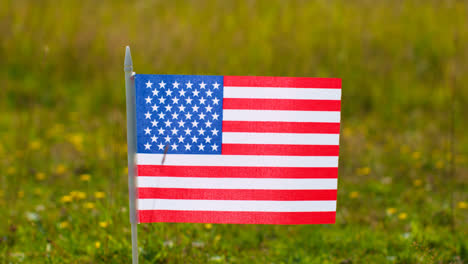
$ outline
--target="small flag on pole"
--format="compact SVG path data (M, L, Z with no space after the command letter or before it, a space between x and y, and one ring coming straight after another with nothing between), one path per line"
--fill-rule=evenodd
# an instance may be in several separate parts
M136 126L137 209L139 222L176 222L254 224L328 224L335 223L337 191L341 94L341 79L333 78L248 77L238 76L154 75L136 74L135 78Z

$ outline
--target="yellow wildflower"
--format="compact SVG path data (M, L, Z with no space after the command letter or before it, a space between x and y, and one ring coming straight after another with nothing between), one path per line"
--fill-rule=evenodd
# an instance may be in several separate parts
M59 228L61 229L68 228L70 226L69 223L70 222L64 221L59 223Z
M42 190L39 188L35 188L34 190L34 194L39 196L40 195L42 194Z
M89 174L83 174L81 175L80 176L80 180L83 181L89 181L91 177Z
M128 167L124 167L126 168L122 168L124 169L122 171L124 175L128 175Z
M423 181L420 179L415 179L413 182L414 186L418 187L422 185Z
M211 229L212 228L212 224L210 223L208 223L203 226L207 229Z
M62 203L68 203L72 201L73 200L72 196L68 195L66 195L62 197L61 200Z
M103 192L95 192L94 194L95 198L100 199L104 198L105 197L105 193Z
M352 191L349 195L350 198L354 199L359 197L359 192L355 191Z
M402 213L399 214L398 217L400 220L405 220L407 217L408 216L407 213L402 212Z
M395 209L397 208L387 208L386 213L388 214L386 215L391 215L395 214L397 210Z
M46 176L45 177L45 173L41 172L37 172L35 176L35 178L39 181L40 181L44 180Z
M100 222L99 221L99 226L102 228L107 228L109 224L108 222L104 221Z
M82 150L83 148L83 136L80 134L76 133L74 134L70 134L68 137L68 141L74 145L77 150Z
M86 197L86 193L79 191L72 191L71 193L70 191L70 196L73 198L77 198L79 200L85 199Z
M65 173L67 169L65 165L64 164L60 164L56 166L55 172L58 174L63 174Z
M444 162L440 160L436 162L435 167L438 169L442 169L444 166Z
M16 173L16 168L14 167L9 167L7 170L7 174L11 175Z
M412 158L416 160L420 158L421 157L421 153L416 151L417 152L413 152L412 154Z
M41 142L38 140L33 140L35 141L31 141L29 146L31 150L36 150L40 149L41 145Z
M24 191L19 191L18 194L18 198L23 198L24 196Z
M215 236L214 241L216 243L221 240L221 234L220 236L219 234Z
M98 241L96 243L95 241L95 246L98 250L101 246L101 243Z
M95 204L91 202L87 202L84 204L84 208L89 209L94 209L95 208Z
M371 170L369 167L365 167L361 168L358 168L357 170L357 174L360 175L369 175Z
M351 128L347 127L343 129L343 136L346 137L350 137L352 136L352 132Z
M458 202L457 206L459 207L457 208L463 209L467 209L468 207L468 203L463 201L459 201L461 202Z

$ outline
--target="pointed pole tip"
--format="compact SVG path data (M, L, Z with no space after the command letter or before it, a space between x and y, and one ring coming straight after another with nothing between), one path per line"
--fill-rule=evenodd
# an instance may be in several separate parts
M132 69L132 60L131 56L130 47L128 46L126 46L125 59L124 63L124 67L125 71L131 71Z

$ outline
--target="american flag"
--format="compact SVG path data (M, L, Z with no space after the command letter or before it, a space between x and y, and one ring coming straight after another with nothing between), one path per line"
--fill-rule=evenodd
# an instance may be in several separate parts
M236 76L156 75L136 74L135 79L136 95L138 216L140 222L236 223L243 224L326 224L335 223L337 190L341 93L341 79L331 78L252 77Z

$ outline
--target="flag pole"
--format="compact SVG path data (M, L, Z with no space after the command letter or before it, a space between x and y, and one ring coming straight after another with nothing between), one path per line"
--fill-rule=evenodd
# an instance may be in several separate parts
M136 170L135 166L136 148L136 141L135 98L135 92L132 60L129 46L126 47L124 66L125 75L126 97L127 128L128 165L128 175L129 197L129 210L131 227L132 241L132 264L138 264L137 227L138 222L137 219L136 196L136 182L135 174Z

